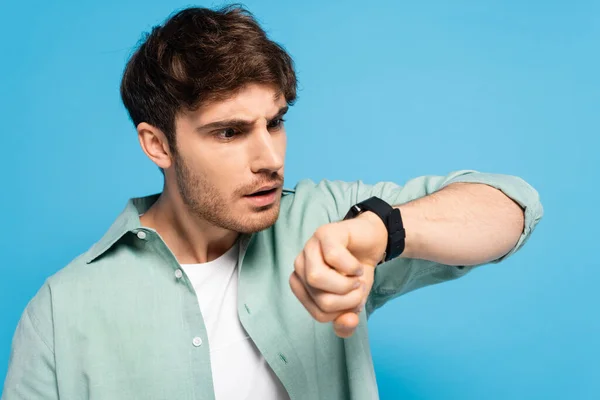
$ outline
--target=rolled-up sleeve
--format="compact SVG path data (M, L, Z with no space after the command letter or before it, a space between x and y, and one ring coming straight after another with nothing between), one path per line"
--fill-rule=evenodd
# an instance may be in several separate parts
M441 186L440 189L453 183L476 183L485 184L501 191L515 202L520 205L524 212L524 229L517 243L507 254L492 262L498 262L508 257L513 254L524 245L543 216L543 208L538 193L534 188L521 178L515 176L498 174L483 173L472 171L472 172L459 175L451 179Z

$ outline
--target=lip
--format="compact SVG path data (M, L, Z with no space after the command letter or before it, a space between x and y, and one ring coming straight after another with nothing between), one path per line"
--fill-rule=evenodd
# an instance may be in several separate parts
M259 192L264 191L268 191L267 193L259 195L248 195L244 197L255 207L259 207L260 208L269 206L275 203L277 196L279 193L279 189L280 185L273 186L267 186L256 191Z
M279 188L280 185L278 184L274 184L270 185L264 186L247 195L248 196L250 196L256 193L264 191L267 191Z

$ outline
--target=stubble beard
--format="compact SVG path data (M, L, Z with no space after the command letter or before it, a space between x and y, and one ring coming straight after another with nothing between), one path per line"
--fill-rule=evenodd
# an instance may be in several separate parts
M177 155L174 161L174 166L178 188L184 203L194 215L218 227L244 234L249 234L261 231L270 227L276 222L280 209L280 203L279 199L267 209L253 211L243 210L248 214L244 215L232 209L232 205L204 175L192 172L183 159ZM234 200L242 200L238 194ZM237 191L233 195L237 195Z

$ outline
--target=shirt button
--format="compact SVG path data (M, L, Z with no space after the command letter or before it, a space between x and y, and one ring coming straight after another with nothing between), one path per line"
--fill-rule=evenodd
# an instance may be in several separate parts
M178 270L175 270L175 277L178 279L182 278L183 274L181 270L180 269L176 269Z
M202 339L199 337L195 337L192 342L195 347L197 347L201 346L202 342Z
M145 240L147 236L146 232L142 231L138 231L137 233L137 237L142 240Z

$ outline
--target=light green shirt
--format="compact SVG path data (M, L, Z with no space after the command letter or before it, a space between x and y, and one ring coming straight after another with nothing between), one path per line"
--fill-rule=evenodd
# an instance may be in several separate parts
M139 215L147 210L158 196L132 200L100 241L48 280L26 308L16 330L2 400L60 399L155 400L161 399L194 400L214 399L207 332L194 290L186 276L175 272L181 266L156 232L140 225ZM357 330L350 338L342 339L336 336L331 325L315 321L292 293L288 281L296 257L319 226L342 219L352 205L374 195L396 205L427 195L453 182L485 183L501 190L525 209L525 228L517 244L505 258L523 245L544 213L537 192L519 177L460 170L447 176L425 176L410 181L403 187L387 182L370 185L359 182L322 181L318 183L303 179L293 190L283 191L279 220L271 228L240 239L239 280L237 312L242 324L293 400L302 399L377 399L378 394L368 337L367 317L389 300L421 287L461 277L475 267L446 266L422 260L399 258L376 267L374 284Z

